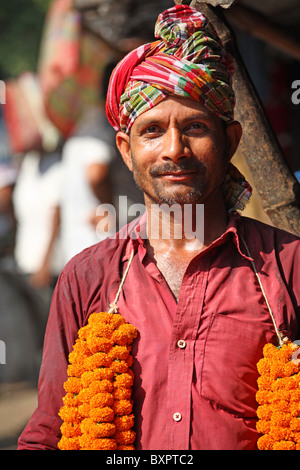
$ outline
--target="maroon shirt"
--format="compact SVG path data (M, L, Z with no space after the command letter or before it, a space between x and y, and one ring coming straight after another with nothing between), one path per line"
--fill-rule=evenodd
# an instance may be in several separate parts
M62 406L63 384L67 377L67 358L77 336L78 329L86 323L89 315L96 311L106 311L116 294L122 273L133 247L135 254L119 302L119 312L136 327L139 333L133 347L135 381L133 392L137 449L168 449L185 450L189 449L228 450L256 449L258 434L255 428L256 418L257 362L262 356L263 345L269 341L276 341L276 336L267 306L239 234L244 237L254 260L279 329L293 340L297 339L300 314L300 238L256 221L232 215L225 233L191 261L185 273L177 303L162 275L147 255L143 239L129 236L125 239L108 239L84 251L71 260L62 272L54 294L45 339L43 360L40 373L38 407L19 439L19 449L55 449L60 436L58 410ZM129 226L129 235L138 232L139 227L136 222Z

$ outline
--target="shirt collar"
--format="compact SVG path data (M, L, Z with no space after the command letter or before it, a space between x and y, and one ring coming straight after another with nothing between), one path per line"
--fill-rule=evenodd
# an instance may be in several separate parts
M202 253L206 253L214 248L223 244L231 238L238 251L242 257L250 261L254 261L252 257L248 256L241 234L243 231L243 227L241 223L241 216L236 212L228 214L228 224L224 233L210 244ZM126 247L122 260L123 262L128 260L133 248L136 253L140 244L145 248L145 242L147 231L147 215L146 212L137 219L136 223L128 235L129 237L129 242Z

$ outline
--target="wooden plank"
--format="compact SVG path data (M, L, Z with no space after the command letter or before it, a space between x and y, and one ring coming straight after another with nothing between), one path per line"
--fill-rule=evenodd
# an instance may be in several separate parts
M236 98L236 119L240 121L243 127L243 135L240 147L255 182L255 186L261 199L264 210L275 226L291 232L300 235L300 185L286 163L285 157L262 104L248 73L238 49L233 31L225 19L222 9L209 7L201 2L194 6L199 10L206 14L215 27L227 50L233 57L235 71L233 82Z

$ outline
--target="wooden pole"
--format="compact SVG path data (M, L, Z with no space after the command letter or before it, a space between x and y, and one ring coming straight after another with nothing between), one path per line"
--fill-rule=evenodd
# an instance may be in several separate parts
M253 177L257 191L261 199L264 210L274 225L300 236L300 185L288 167L282 150L258 95L247 71L237 46L234 34L225 19L221 8L213 8L201 2L194 2L194 7L205 14L215 27L226 49L233 57L235 71L233 81L234 90L236 95L236 107L235 118L241 122L243 129L243 137L239 148L243 154Z
M253 36L262 40L268 43L278 50L295 59L300 61L300 46L299 39L294 37L285 29L269 20L263 15L248 7L238 4L233 5L225 16L229 20L232 25L239 27Z

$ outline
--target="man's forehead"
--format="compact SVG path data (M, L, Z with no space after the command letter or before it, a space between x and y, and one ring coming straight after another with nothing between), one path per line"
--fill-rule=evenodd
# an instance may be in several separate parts
M220 119L203 105L196 101L188 98L173 97L168 97L152 108L144 112L137 117L134 123L136 127L144 124L148 122L161 121L168 119L173 116L178 119L191 119L196 118L208 120Z

